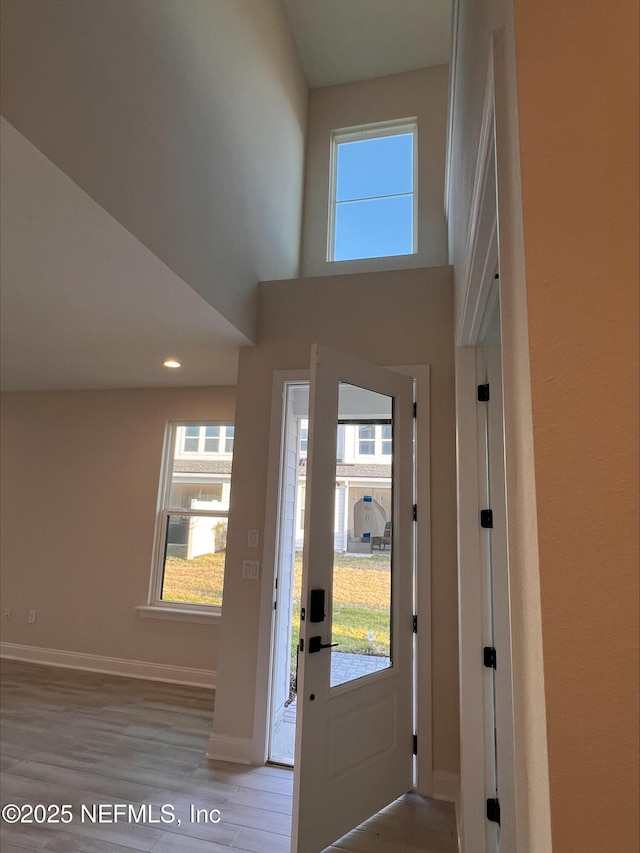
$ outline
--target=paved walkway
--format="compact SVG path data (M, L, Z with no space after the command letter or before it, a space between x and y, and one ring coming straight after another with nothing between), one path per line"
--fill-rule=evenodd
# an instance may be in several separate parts
M390 661L389 657L382 657L333 651L331 657L331 686L335 686L389 667Z

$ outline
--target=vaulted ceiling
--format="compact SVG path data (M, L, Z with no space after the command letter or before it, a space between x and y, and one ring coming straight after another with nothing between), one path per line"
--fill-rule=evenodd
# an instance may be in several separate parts
M298 272L307 88L384 75L447 61L450 0L278 0L108 0L2 0L1 236L2 380L4 390L234 384L238 349L255 341L258 280L294 277ZM180 357L185 367L171 374L160 364L168 356Z

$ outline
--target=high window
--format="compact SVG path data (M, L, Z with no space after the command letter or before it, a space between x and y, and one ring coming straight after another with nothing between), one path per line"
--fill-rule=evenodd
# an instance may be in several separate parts
M207 611L219 609L222 603L234 433L233 425L226 423L170 423L167 428L163 474L160 488L155 555L151 585L150 604L160 607L177 607Z
M411 254L416 251L415 178L416 120L407 120L401 123L371 125L367 127L334 132L332 140L332 169L329 218L328 261L340 261Z

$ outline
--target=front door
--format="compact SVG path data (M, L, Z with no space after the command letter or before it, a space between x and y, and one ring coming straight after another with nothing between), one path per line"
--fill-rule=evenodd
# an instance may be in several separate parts
M292 840L291 853L317 853L412 787L413 775L412 757L413 465L413 392L411 379L316 344L312 349L305 538L304 544ZM335 551L336 483L345 436L358 443L359 459L378 453L387 457L391 487L387 505L365 493L348 511L347 555ZM359 604L345 609L340 595L346 586Z

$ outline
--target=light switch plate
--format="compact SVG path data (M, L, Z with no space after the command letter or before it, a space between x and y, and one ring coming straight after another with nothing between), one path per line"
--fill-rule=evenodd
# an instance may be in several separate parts
M247 547L252 548L257 548L259 543L259 529L249 529L247 537Z

